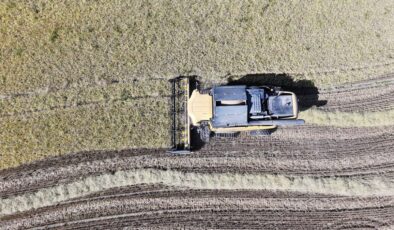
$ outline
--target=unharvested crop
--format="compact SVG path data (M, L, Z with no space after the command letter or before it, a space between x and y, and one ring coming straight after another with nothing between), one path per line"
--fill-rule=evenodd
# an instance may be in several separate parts
M115 80L122 80L131 77L170 77L187 74L195 74L209 78L216 78L231 74L237 75L266 72L285 72L295 74L302 78L311 79L319 84L330 84L364 79L393 71L393 23L394 6L391 0L381 0L377 3L370 1L255 1L212 1L202 4L197 1L102 1L61 1L51 2L44 0L31 2L6 0L0 3L1 24L0 37L2 44L0 64L0 94L11 94L40 91L47 88L54 89L69 87L83 88L88 85Z
M1 157L0 168L14 167L19 165L50 156L54 156L83 150L135 148L147 146L156 147L164 147L169 145L168 127L170 126L169 119L165 111L169 111L167 98L152 98L144 100L130 100L115 102L108 104L91 105L45 112L30 114L26 116L18 116L8 117L0 119L0 136L1 142L0 149ZM161 111L161 113L156 113L156 111Z

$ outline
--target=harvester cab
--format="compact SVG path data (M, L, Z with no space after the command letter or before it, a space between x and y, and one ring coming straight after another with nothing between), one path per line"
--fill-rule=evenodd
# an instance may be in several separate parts
M279 126L301 125L304 124L304 120L298 119L298 101L296 96L293 92L283 91L277 87L263 86L229 85L221 86L217 86L207 89L199 89L198 83L194 78L184 77L180 77L173 80L172 115L173 120L172 135L172 139L173 147L171 152L182 154L183 153L189 153L194 148L191 138L191 130L197 130L200 140L207 143L212 135L230 137L236 136L241 132L246 132L250 135L256 136L263 135L268 135Z

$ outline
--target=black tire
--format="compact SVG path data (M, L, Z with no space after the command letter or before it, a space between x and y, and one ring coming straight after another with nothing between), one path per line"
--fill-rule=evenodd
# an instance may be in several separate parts
M253 130L255 131L250 131L249 134L251 136L270 136L272 134L272 130Z
M199 92L201 94L210 94L211 90L212 89L200 89Z
M282 91L282 88L278 86L277 86L273 87L273 88L275 92Z
M200 137L201 141L205 142L203 143L208 143L210 139L211 133L211 132L207 124L201 124L200 128L199 126L197 130L197 131Z
M225 132L223 133L214 133L215 138L216 137L223 138L235 138L239 136L240 134L240 132Z

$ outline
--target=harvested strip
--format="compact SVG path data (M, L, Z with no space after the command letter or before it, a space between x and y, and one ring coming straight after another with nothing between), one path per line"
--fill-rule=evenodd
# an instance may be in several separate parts
M95 192L120 186L125 186L144 183L161 183L171 186L183 186L198 189L259 189L302 192L305 193L316 193L336 195L355 196L394 196L394 181L383 177L375 177L370 179L356 178L358 179L344 178L314 178L305 176L303 177L288 177L280 175L260 174L215 174L183 173L176 171L146 170L119 171L114 174L106 174L98 176L85 178L81 180L66 184L59 185L54 187L40 190L32 194L27 194L19 196L6 198L0 200L0 215L7 215L31 209L54 205L60 202L79 197L88 195Z
M363 156L352 155L339 158L316 159L301 155L297 157L290 155L288 159L284 156L280 156L262 154L254 151L255 155L249 154L242 158L243 153L230 151L226 152L213 151L209 154L198 155L192 158L154 156L128 157L104 160L99 160L83 163L64 165L59 162L59 165L35 171L31 171L21 172L20 177L6 177L1 184L1 191L2 197L7 197L33 191L55 185L60 182L67 183L77 180L82 176L95 175L99 173L112 173L114 169L127 170L138 168L175 169L187 172L216 173L234 172L247 173L278 173L286 175L309 175L317 177L326 176L360 176L368 178L383 174L387 177L392 177L394 169L394 164L390 152Z
M70 183L74 181L78 181L82 176L94 176L100 173L112 173L114 168L122 170L141 168L171 169L185 172L208 173L230 173L234 172L241 173L278 173L287 176L297 175L301 176L326 177L340 176L351 177L373 178L377 176L384 176L388 178L394 178L394 165L390 158L377 156L375 160L373 157L358 160L352 164L351 158L344 160L322 160L318 161L300 160L264 159L256 157L249 157L240 159L232 157L216 157L185 159L167 158L155 158L138 157L112 160L110 161L98 161L85 164L71 165L67 167L60 167L52 171L48 170L43 170L38 174L30 175L17 179L4 181L1 192L2 198L34 192L47 187L54 186L60 183ZM212 164L213 160L218 163ZM386 162L387 158L390 162Z
M338 110L342 112L368 112L390 110L394 108L394 77L392 73L390 75L372 80L358 82L351 84L324 89L319 89L319 93L318 96L319 100L324 100L328 103L320 109L329 111ZM314 98L309 95L302 95L301 93L300 98L301 104L305 103L309 100Z
M84 153L70 154L52 158L47 158L36 163L30 164L25 164L18 167L1 171L0 186L0 197L6 197L12 195L34 191L62 183L69 183L77 180L83 177L105 173L112 173L116 170L125 170L134 169L142 163L138 160L145 159L147 155L156 156L165 155L166 149L131 149L120 151L92 151ZM143 158L135 158L141 156Z
M2 218L3 226L10 228L28 228L41 226L50 227L65 227L65 222L70 227L91 227L109 220L116 219L116 221L109 221L117 226L126 226L123 224L144 224L156 225L160 223L164 225L170 224L177 218L177 223L194 224L201 216L212 215L218 217L224 223L228 223L230 215L238 219L243 216L241 220L248 221L248 216L255 217L258 213L261 219L257 222L265 223L270 220L277 220L276 224L296 222L299 218L307 216L310 223L317 225L333 224L340 218L356 216L365 220L375 219L374 223L380 226L390 224L388 217L393 214L393 200L389 197L332 197L313 195L300 197L298 193L290 192L277 192L261 190L197 190L151 185L139 186L144 196L134 195L135 187L106 189L107 196L103 196L98 194L69 202L8 216ZM132 192L128 194L119 194L119 189ZM285 214L288 218L283 219L279 217ZM154 215L157 221L152 222ZM152 188L162 188L158 190ZM167 191L167 195L162 193Z
M363 127L346 127L324 126L320 126L306 123L308 124L300 126L293 126L282 128L278 128L272 135L272 137L284 139L299 140L333 140L347 140L367 138L373 138L377 136L381 136L394 133L394 126Z
M323 106L321 106L318 108L327 111L356 112L367 112L386 111L394 109L394 81L388 85L382 84L386 82L384 82L380 84L371 85L370 87L361 88L357 89L358 85L356 84L355 88L346 88L339 91L335 89L331 91L325 91L321 92L317 95L300 95L299 98L301 106L310 104L314 105L313 103L320 104L315 102L317 97L319 101L323 101L327 103Z
M343 197L345 201L347 199L352 199L344 196L337 196L322 194L307 194L296 192L275 191L265 190L215 190L191 189L184 187L167 186L163 184L140 184L136 185L119 187L105 190L82 197L80 197L62 202L59 204L74 204L83 202L108 199L108 198L115 199L113 198L132 197L133 199L140 198L162 198L169 197L173 198L180 197L209 197L238 198L274 198L278 199L283 198L298 198L302 199L319 198L336 198ZM372 200L372 197L365 200Z
M389 176L394 170L394 164L391 152L394 144L394 137L389 126L384 130L374 129L375 135L370 136L363 128L352 129L348 128L333 128L309 127L305 126L298 129L284 129L281 135L255 138L245 136L235 140L221 139L215 139L198 152L186 157L166 155L165 149L135 149L120 151L104 151L76 154L44 160L38 163L23 166L13 169L5 170L0 173L1 178L0 189L2 197L18 194L51 186L61 181L65 183L76 180L81 176L95 175L99 173L106 173L116 170L131 170L137 168L176 169L187 172L215 173L219 172L272 173L323 176L372 176L382 174ZM309 136L314 133L318 134L316 139L310 139ZM358 135L357 138L350 139L352 132ZM307 133L301 132L304 127ZM283 135L288 131L288 135Z
M353 94L354 96L349 95L345 98L356 98L356 100L349 100L349 102L328 100L327 104L318 108L324 111L329 111L352 112L360 112L358 113L368 112L387 111L394 110L394 90L386 94L380 95L375 95L366 99L358 99L356 92Z
M255 210L249 210L245 209L241 210L237 208L229 209L223 207L217 208L212 208L208 206L207 208L193 209L187 207L183 209L152 211L148 211L137 213L128 213L99 217L94 217L78 221L62 222L58 224L48 225L45 224L35 229L57 229L55 228L70 229L103 228L119 228L128 227L142 229L150 229L154 228L167 229L228 229L230 225L234 229L321 229L344 229L355 228L392 229L392 222L390 218L392 215L392 208L377 208L365 210L347 210L334 212L330 211L310 212L301 211ZM141 228L139 226L150 226Z
M321 110L315 109L310 109L305 111L300 112L299 118L307 120L311 124L316 124L326 126L351 127L364 127L385 126L394 125L394 110L385 111L377 112L355 113L337 112L325 112Z
M116 150L107 151L103 150L95 151L88 151L73 153L68 154L59 156L51 157L25 164L16 167L0 170L0 180L15 180L24 177L29 174L30 175L37 176L43 171L41 170L50 169L47 171L56 171L60 166L75 165L85 163L87 164L92 161L97 161L111 159L115 159L129 157L148 155L159 155L165 152L167 149L147 149L140 148L136 149L132 149ZM58 163L61 162L61 165Z

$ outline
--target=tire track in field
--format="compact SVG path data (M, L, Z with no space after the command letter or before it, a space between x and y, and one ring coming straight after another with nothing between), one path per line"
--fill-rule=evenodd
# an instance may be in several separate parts
M86 228L106 226L106 222L110 222L112 227L136 226L146 225L159 227L181 222L183 226L195 226L196 223L201 222L201 227L207 227L214 223L221 225L228 224L230 220L235 220L234 224L245 227L246 226L289 226L293 223L297 226L305 225L319 227L325 226L329 227L340 224L373 224L380 227L393 225L393 221L390 217L394 211L394 204L391 197L371 197L361 198L357 197L325 196L314 194L301 196L293 192L282 192L243 190L193 190L157 185L143 185L135 187L116 188L105 191L107 196L97 194L76 200L4 217L0 220L7 229L43 227L48 228ZM137 187L143 195L135 195ZM130 193L119 194L119 189Z
M76 180L80 177L114 172L118 170L130 170L138 168L173 169L188 172L215 173L237 172L246 173L278 173L288 175L335 176L360 176L369 177L379 175L385 175L390 178L394 171L394 159L391 153L394 144L393 127L367 129L363 128L327 128L315 126L303 126L298 128L280 129L271 136L259 137L242 136L238 139L214 139L202 149L188 156L174 156L166 154L166 149L136 149L117 151L103 151L79 153L44 160L12 169L0 171L0 195L4 197L35 191L41 188L52 186L59 182L68 183ZM354 138L353 133L358 133Z
M81 102L83 103L78 103L78 105L65 105L53 106L49 109L35 110L26 111L19 113L8 114L4 114L0 116L0 119L4 118L21 116L25 117L34 114L38 113L51 112L59 112L62 110L80 108L91 107L99 105L108 105L121 102L126 101L119 98L118 99L114 99L107 101L108 100ZM158 99L156 100L164 99L168 99L172 96L170 95L160 95L156 96L143 96L131 97L126 100L129 101L138 100L151 99Z
M287 176L275 174L250 174L228 173L187 173L171 170L135 169L127 171L118 171L113 174L104 174L96 176L90 176L71 183L58 185L49 188L41 189L36 192L0 199L0 216L4 216L33 209L52 205L75 198L88 195L102 190L125 186L141 184L149 184L162 183L169 186L181 186L193 189L228 189L232 190L243 189L261 190L284 191L292 191L304 193L314 193L332 195L365 197L374 196L390 196L394 197L394 179L377 176L366 178L355 178L331 177L319 178L307 176Z
M117 170L130 169L136 165L131 163L137 157L145 157L151 155L155 156L165 154L166 149L125 149L127 150L109 151L90 151L49 158L29 164L25 164L15 168L7 169L0 171L0 197L6 197L15 194L21 194L39 190L37 189L53 186L60 183L69 183L83 177L105 173L113 173Z

